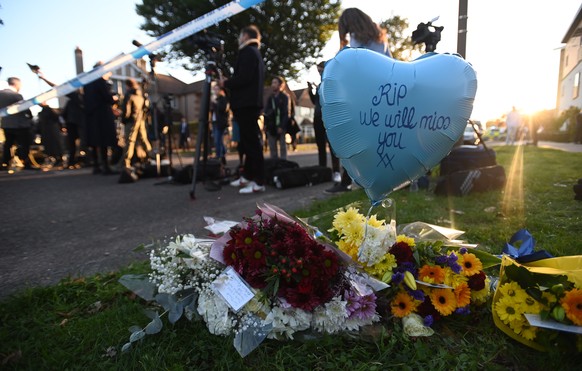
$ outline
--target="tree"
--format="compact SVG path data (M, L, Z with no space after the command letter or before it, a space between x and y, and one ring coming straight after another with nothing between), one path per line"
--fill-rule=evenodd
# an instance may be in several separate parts
M321 54L322 49L337 26L341 0L302 1L298 0L268 0L263 3L225 20L207 29L207 35L216 35L224 41L224 58L227 66L233 66L238 48L237 40L242 27L251 24L257 25L262 33L262 52L266 66L267 79L272 76L281 75L288 79L293 79L297 77L301 69L310 67ZM157 37L208 12L231 1L229 0L142 0L142 4L136 4L136 13L144 18L144 22L141 26L150 36ZM166 59L188 60L184 67L194 70L201 69L206 60L204 50L196 41L199 36L194 36L171 45L166 51Z
M422 52L422 44L414 45L413 44L410 36L405 36L404 32L409 28L408 20L399 16L395 16L381 22L380 26L386 30L391 52L393 57L398 60L408 61L414 58L414 51Z

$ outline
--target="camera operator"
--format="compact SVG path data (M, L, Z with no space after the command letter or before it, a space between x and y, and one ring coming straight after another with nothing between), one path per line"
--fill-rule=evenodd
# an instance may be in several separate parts
M145 123L144 110L145 100L137 82L132 78L128 78L125 83L126 87L126 91L123 104L123 113L122 122L125 126L126 146L124 160L124 165L126 169L131 169L131 161L134 155L136 142L139 136L148 154L152 152L152 146L148 139Z
M239 38L239 53L234 68L234 75L227 80L221 79L221 85L230 90L230 102L234 117L240 127L241 143L244 149L245 157L243 168L243 173L240 178L230 184L236 187L245 187L240 189L239 193L246 194L266 191L264 184L265 178L264 160L260 138L261 134L258 121L263 105L264 67L262 56L259 50L261 34L257 26L251 25L242 29Z

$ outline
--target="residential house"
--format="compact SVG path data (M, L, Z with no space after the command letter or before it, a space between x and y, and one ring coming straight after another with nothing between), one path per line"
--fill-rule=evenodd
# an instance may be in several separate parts
M582 108L582 95L580 90L582 69L582 5L578 11L573 21L569 27L562 41L565 45L560 52L560 61L558 85L558 90L556 107L559 113L573 106Z

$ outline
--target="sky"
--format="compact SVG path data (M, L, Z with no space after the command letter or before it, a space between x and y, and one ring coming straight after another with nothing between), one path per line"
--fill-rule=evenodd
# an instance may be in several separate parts
M478 86L472 118L476 120L485 121L499 117L515 106L525 113L555 108L559 65L559 48L563 46L561 42L580 7L580 0L469 0L466 57L477 72ZM0 0L0 18L4 23L0 28L0 68L0 87L4 87L7 78L13 76L21 78L23 85L21 93L26 100L50 89L31 72L26 64L39 65L46 78L58 84L75 78L74 51L77 46L83 50L85 72L98 61L106 61L121 53L129 53L135 50L132 39L145 44L153 40L138 28L143 20L135 12L135 4L141 0ZM436 52L456 52L458 0L343 0L342 7L358 7L378 22L397 15L408 20L411 34L417 24L439 17L434 25L445 26ZM174 67L167 63L161 63L157 72L171 74L187 82L195 80L201 76ZM336 33L324 50L323 59L331 59L340 46ZM313 80L314 70L306 71L304 81L296 81L294 87L304 87L307 80Z

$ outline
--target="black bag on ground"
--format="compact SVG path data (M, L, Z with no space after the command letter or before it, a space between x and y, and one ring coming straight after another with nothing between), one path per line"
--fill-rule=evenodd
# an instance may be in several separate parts
M284 189L302 186L308 186L331 181L332 177L332 171L330 168L321 166L310 166L308 167L302 167L276 170L273 175L273 178L275 186L280 189Z
M443 196L451 195L456 196L464 196L470 193L487 191L500 189L505 186L506 176L503 166L497 165L493 166L483 167L476 169L454 172L440 177L435 188L435 194Z
M205 165L203 161L199 161L196 174L196 181L207 180L216 180L221 178L225 176L224 167L219 159L207 159Z
M299 168L299 164L297 162L286 160L281 159L265 158L264 162L265 170L265 179L267 184L271 185L275 185L273 179L275 171L283 169L294 169Z
M160 172L158 175L158 169L156 161L148 161L138 166L138 164L135 165L137 175L141 178L148 178L167 177L172 175L172 170L167 160L162 160L160 164Z
M441 160L440 167L440 175L445 176L456 172L470 170L485 167L497 165L496 160L496 154L493 149L489 149L484 146L467 145L463 145L452 149L448 156Z

